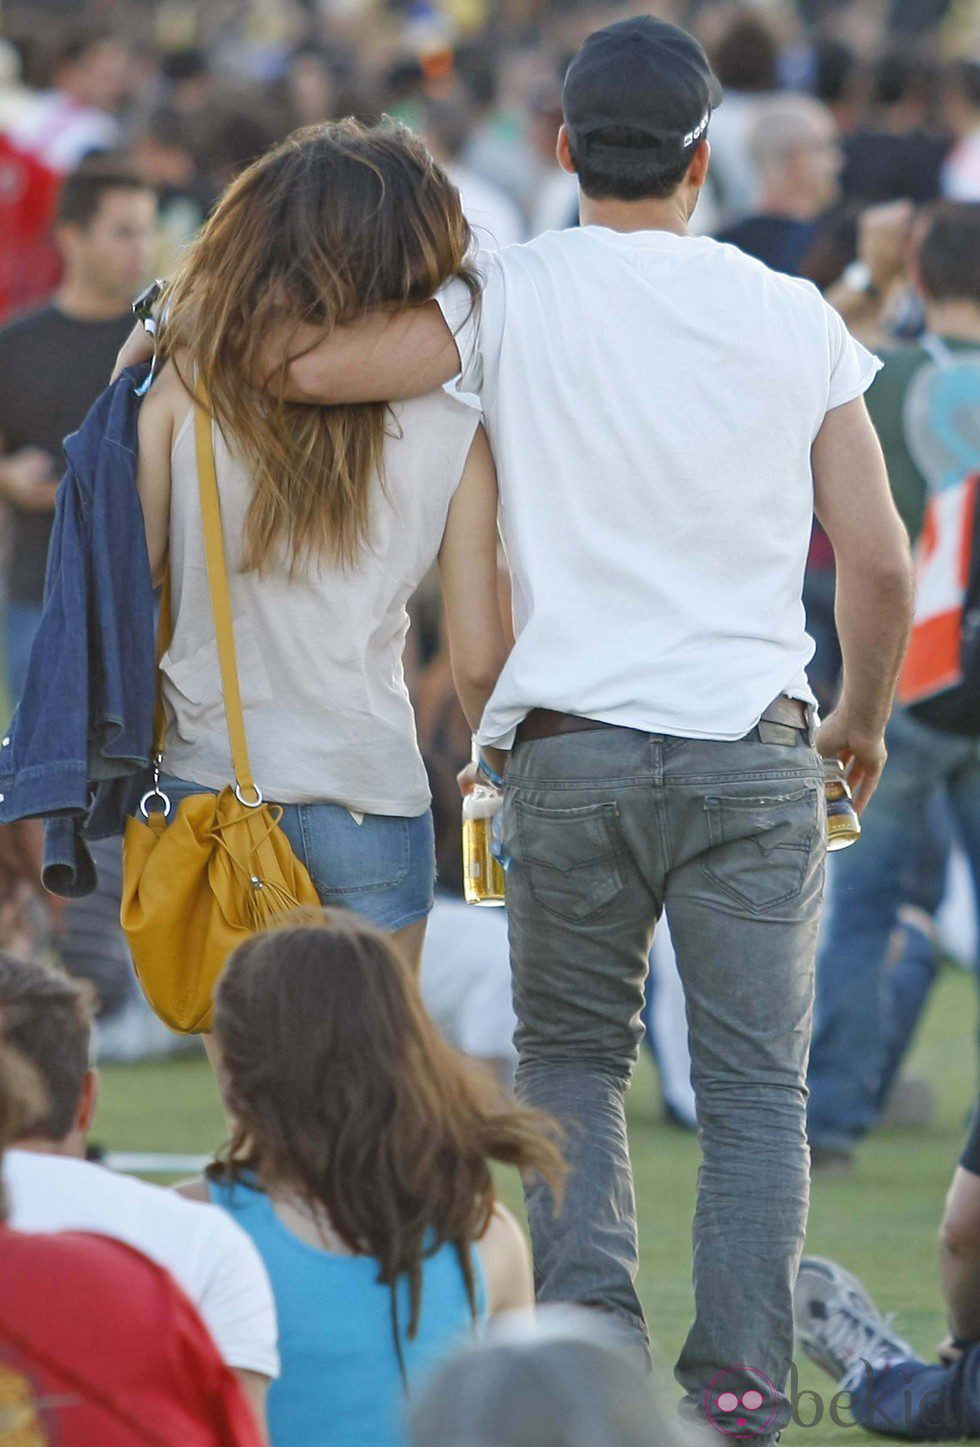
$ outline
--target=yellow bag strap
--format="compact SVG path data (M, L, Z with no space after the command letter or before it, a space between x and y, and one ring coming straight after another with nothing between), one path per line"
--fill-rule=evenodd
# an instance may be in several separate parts
M161 591L160 610L158 622L156 643L157 683L153 733L154 739L154 753L159 760L162 756L166 747L167 721L163 698L161 662L170 642L172 632L170 571L168 562Z
M245 728L237 664L227 566L224 546L212 430L212 419L203 383L198 381L195 408L195 442L206 559L231 754L239 796L244 803L261 803L261 796L253 780ZM163 586L157 639L158 665L169 645L172 630L170 575L168 569ZM163 703L161 678L158 683L155 723L155 751L158 756L164 753L167 725Z
M208 399L202 384L198 382L195 421L196 454L207 565L230 747L236 780L240 793L252 794L254 798L243 802L261 802L260 797L253 780L246 736L237 665L228 577L222 529L212 430L212 417L207 408Z

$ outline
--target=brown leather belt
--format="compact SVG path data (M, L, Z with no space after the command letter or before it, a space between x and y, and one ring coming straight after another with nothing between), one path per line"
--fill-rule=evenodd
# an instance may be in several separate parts
M517 729L515 743L523 743L576 732L623 727L567 713L537 707L527 715ZM762 724L775 725L778 729L808 730L810 722L810 710L803 701L780 694L763 712L759 726L745 737L762 737ZM793 739L774 736L766 742L792 742Z

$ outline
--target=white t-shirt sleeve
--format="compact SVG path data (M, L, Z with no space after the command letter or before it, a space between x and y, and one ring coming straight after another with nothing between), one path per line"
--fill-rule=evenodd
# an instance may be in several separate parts
M829 355L829 379L827 411L854 400L866 391L883 365L880 359L852 336L838 312L827 303L822 302L828 333Z
M273 1378L279 1375L278 1324L272 1286L259 1252L245 1231L216 1204L189 1201L171 1191L71 1158L11 1150L3 1162L3 1182L10 1200L10 1224L16 1229L42 1232L68 1230L89 1231L119 1239L169 1269L199 1310L226 1364Z
M207 1277L202 1283L197 1305L224 1360L233 1368L252 1371L273 1379L279 1376L278 1323L271 1283L257 1248L242 1228L218 1206L196 1202L194 1209L207 1213L209 1226L207 1237Z
M475 297L463 279L455 278L444 285L435 298L456 340L461 363L458 385L461 391L480 396L498 362L503 306L503 272L499 253L481 249L475 263L480 285L480 291Z

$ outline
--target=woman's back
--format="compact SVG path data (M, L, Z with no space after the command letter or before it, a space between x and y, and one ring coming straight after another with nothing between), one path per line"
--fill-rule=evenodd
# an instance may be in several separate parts
M356 562L347 568L324 557L290 574L288 559L263 571L241 571L246 521L254 490L249 474L215 426L213 434L245 720L255 779L267 798L286 803L331 800L363 813L414 816L428 808L429 795L402 669L408 599L437 558L448 515L479 421L479 413L443 391L394 407L385 446L385 476L371 487L369 536ZM232 775L205 559L192 407L175 430L171 459L170 565L174 616L174 635L163 661L165 695L171 720L165 771L203 785L221 789ZM180 385L171 372L164 384Z
M226 1208L255 1241L270 1274L279 1315L282 1374L270 1391L268 1407L271 1438L280 1447L393 1447L404 1440L401 1421L407 1402L394 1343L391 1288L378 1282L379 1263L375 1257L334 1254L307 1243L284 1226L266 1193L248 1184L209 1183L210 1199ZM397 1284L400 1338L410 1393L429 1369L466 1341L486 1316L487 1295L479 1247L472 1250L478 1321L473 1321L458 1253L448 1244L424 1260L420 1323L416 1338L408 1340L409 1296L407 1277Z

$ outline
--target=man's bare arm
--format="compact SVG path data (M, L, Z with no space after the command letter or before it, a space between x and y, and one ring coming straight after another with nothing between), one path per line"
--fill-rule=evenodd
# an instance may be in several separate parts
M285 392L289 400L310 403L343 403L404 400L431 392L459 374L461 364L455 338L435 301L422 306L396 312L373 311L354 322L331 330L324 338L314 327L303 327L284 337L277 357L273 348L269 356L271 376L282 366L284 346L289 350Z
M940 1235L940 1271L953 1336L963 1341L973 1341L980 1337L980 1177L959 1166L955 1173L948 1197Z
M891 495L883 453L862 397L829 412L812 448L816 512L833 545L837 562L836 614L843 659L843 683L840 702L821 729L817 742L823 756L844 758L858 809L864 808L876 788L886 757L883 737L911 627L913 586L909 540Z
M315 326L284 326L265 348L265 382L277 391L285 368L284 395L290 402L336 404L374 401L398 401L424 395L453 379L462 368L455 338L438 305L431 301L422 306L396 312L374 310L354 322L334 328L325 337ZM124 367L147 361L153 356L153 341L138 323L120 352L111 378L115 382Z

